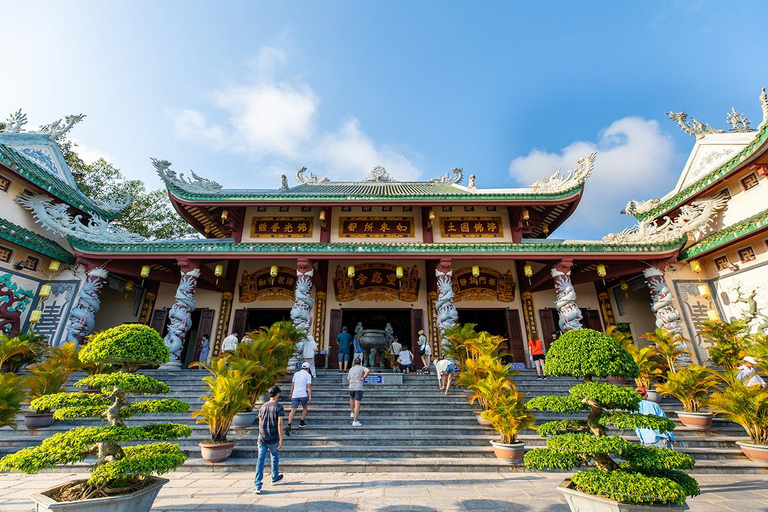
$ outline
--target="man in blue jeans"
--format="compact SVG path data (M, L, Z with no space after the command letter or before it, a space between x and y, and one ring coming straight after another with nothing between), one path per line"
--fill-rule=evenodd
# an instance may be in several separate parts
M340 373L346 372L350 361L351 346L352 342L352 336L348 333L348 328L344 326L341 333L337 335L336 340L338 347L338 355L339 369Z
M261 494L263 476L267 451L271 457L271 474L272 484L276 484L282 480L284 475L279 473L279 450L283 444L283 429L282 425L285 411L282 405L278 403L281 391L278 386L272 386L268 392L270 400L259 409L259 434L257 443L258 447L258 455L254 485L254 494Z

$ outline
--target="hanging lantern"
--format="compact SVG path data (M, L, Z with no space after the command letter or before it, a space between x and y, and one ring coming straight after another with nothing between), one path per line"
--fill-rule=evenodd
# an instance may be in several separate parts
M221 221L223 225L227 220L228 218L228 213L229 213L227 209L223 209L221 213Z
M697 274L701 272L702 270L701 266L699 261L694 259L689 262L691 269Z
M48 268L50 272L55 272L59 270L60 268L61 262L57 260L51 260Z
M596 267L597 275L602 278L604 278L607 274L605 265L599 263Z
M523 208L521 212L521 217L523 220L527 222L530 218L530 216L529 212L527 208Z
M217 277L219 277L223 275L223 268L224 268L222 264L217 264L215 267L214 271L214 275Z
M134 281L132 280L127 280L125 283L124 287L124 291L129 292L130 292L133 290L134 286Z
M326 219L326 214L325 210L321 210L319 216L319 220L324 222Z
M349 278L353 278L355 275L355 268L353 265L349 265L347 270L347 274Z
M720 320L719 316L716 310L712 309L708 309L707 311L707 315L710 322L716 322Z
M480 275L480 267L477 265L473 265L472 268L472 276L476 278L478 278Z
M531 265L530 264L526 264L525 266L524 264L524 274L525 276L530 278L533 274L533 270Z
M38 309L37 309L35 310L34 310L30 313L29 322L34 324L40 321L42 315L42 311Z
M397 279L402 279L404 275L404 270L402 266L397 266L395 272Z
M143 279L145 279L150 275L150 271L151 269L149 265L145 265L141 267L141 272L140 274Z
M51 290L51 285L47 284L43 284L45 285L42 285L39 291L39 296L42 298L46 298L50 296Z
M703 283L701 283L697 285L697 286L699 294L702 298L707 298L711 296L709 286Z
M626 280L622 279L620 282L620 289L626 292L629 288L629 286Z
M428 215L428 217L430 221L434 221L436 219L436 215L433 209L430 209Z
M546 235L549 233L549 226L547 223L543 223L542 226L542 232L545 236Z
M275 277L277 277L279 269L277 265L272 265L270 268L270 276L274 278Z

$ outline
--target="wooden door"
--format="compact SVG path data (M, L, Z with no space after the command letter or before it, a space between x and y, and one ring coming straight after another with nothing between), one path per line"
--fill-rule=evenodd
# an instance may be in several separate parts
M342 323L342 311L338 309L331 310L330 323L328 357L329 358L327 367L329 368L338 369L338 346L336 342L336 337L341 331L343 326Z
M424 320L423 322L424 312L422 309L412 309L410 314L411 334L411 339L410 344L411 350L414 355L414 362L417 368L423 368L423 363L419 354L419 349L418 340L419 336L418 331L424 328Z
M203 334L209 336L209 350L211 345L210 338L213 328L215 310L209 309L202 309L201 314L195 342L195 348L192 361L201 361L202 341Z
M165 309L157 309L153 312L150 323L150 327L154 329L162 336L164 336L166 322L168 317L168 310L164 308Z
M230 333L237 332L240 339L245 335L246 326L248 310L244 308L235 311L233 327Z
M581 310L584 318L584 326L591 329L601 332L603 331L602 323L600 317L599 311L595 310L587 309L589 310Z
M551 335L559 330L557 322L558 316L557 310L553 309L540 309L539 313L541 324L541 338L547 350L548 349L552 340Z
M522 333L520 315L519 309L505 310L508 335L508 347L507 349L511 356L513 362L520 362L525 363L526 361L524 345L525 345L524 337Z

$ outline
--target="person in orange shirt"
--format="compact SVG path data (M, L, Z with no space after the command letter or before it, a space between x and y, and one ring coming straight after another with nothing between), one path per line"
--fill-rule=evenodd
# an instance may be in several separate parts
M543 341L537 337L535 340L529 340L528 345L531 358L537 373L537 379L546 379L546 375L544 372L545 355Z

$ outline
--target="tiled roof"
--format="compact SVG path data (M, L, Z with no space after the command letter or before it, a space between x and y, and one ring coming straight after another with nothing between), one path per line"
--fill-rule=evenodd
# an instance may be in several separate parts
M765 123L752 141L733 157L698 180L690 185L686 187L651 210L641 214L639 213L634 216L640 220L644 220L657 217L662 214L666 213L680 205L690 198L716 181L724 177L740 166L740 164L755 153L757 149L761 148L768 138L768 123Z
M51 240L47 238L15 224L5 219L0 218L0 238L7 241L63 262L72 263L75 261L74 255Z
M119 213L108 211L100 207L79 190L73 187L56 176L47 171L15 149L5 144L0 144L0 163L6 166L50 193L81 210L108 220L114 219Z
M746 236L760 229L768 226L768 208L744 220L710 235L682 251L679 258L681 260L694 257L722 246L728 243Z

